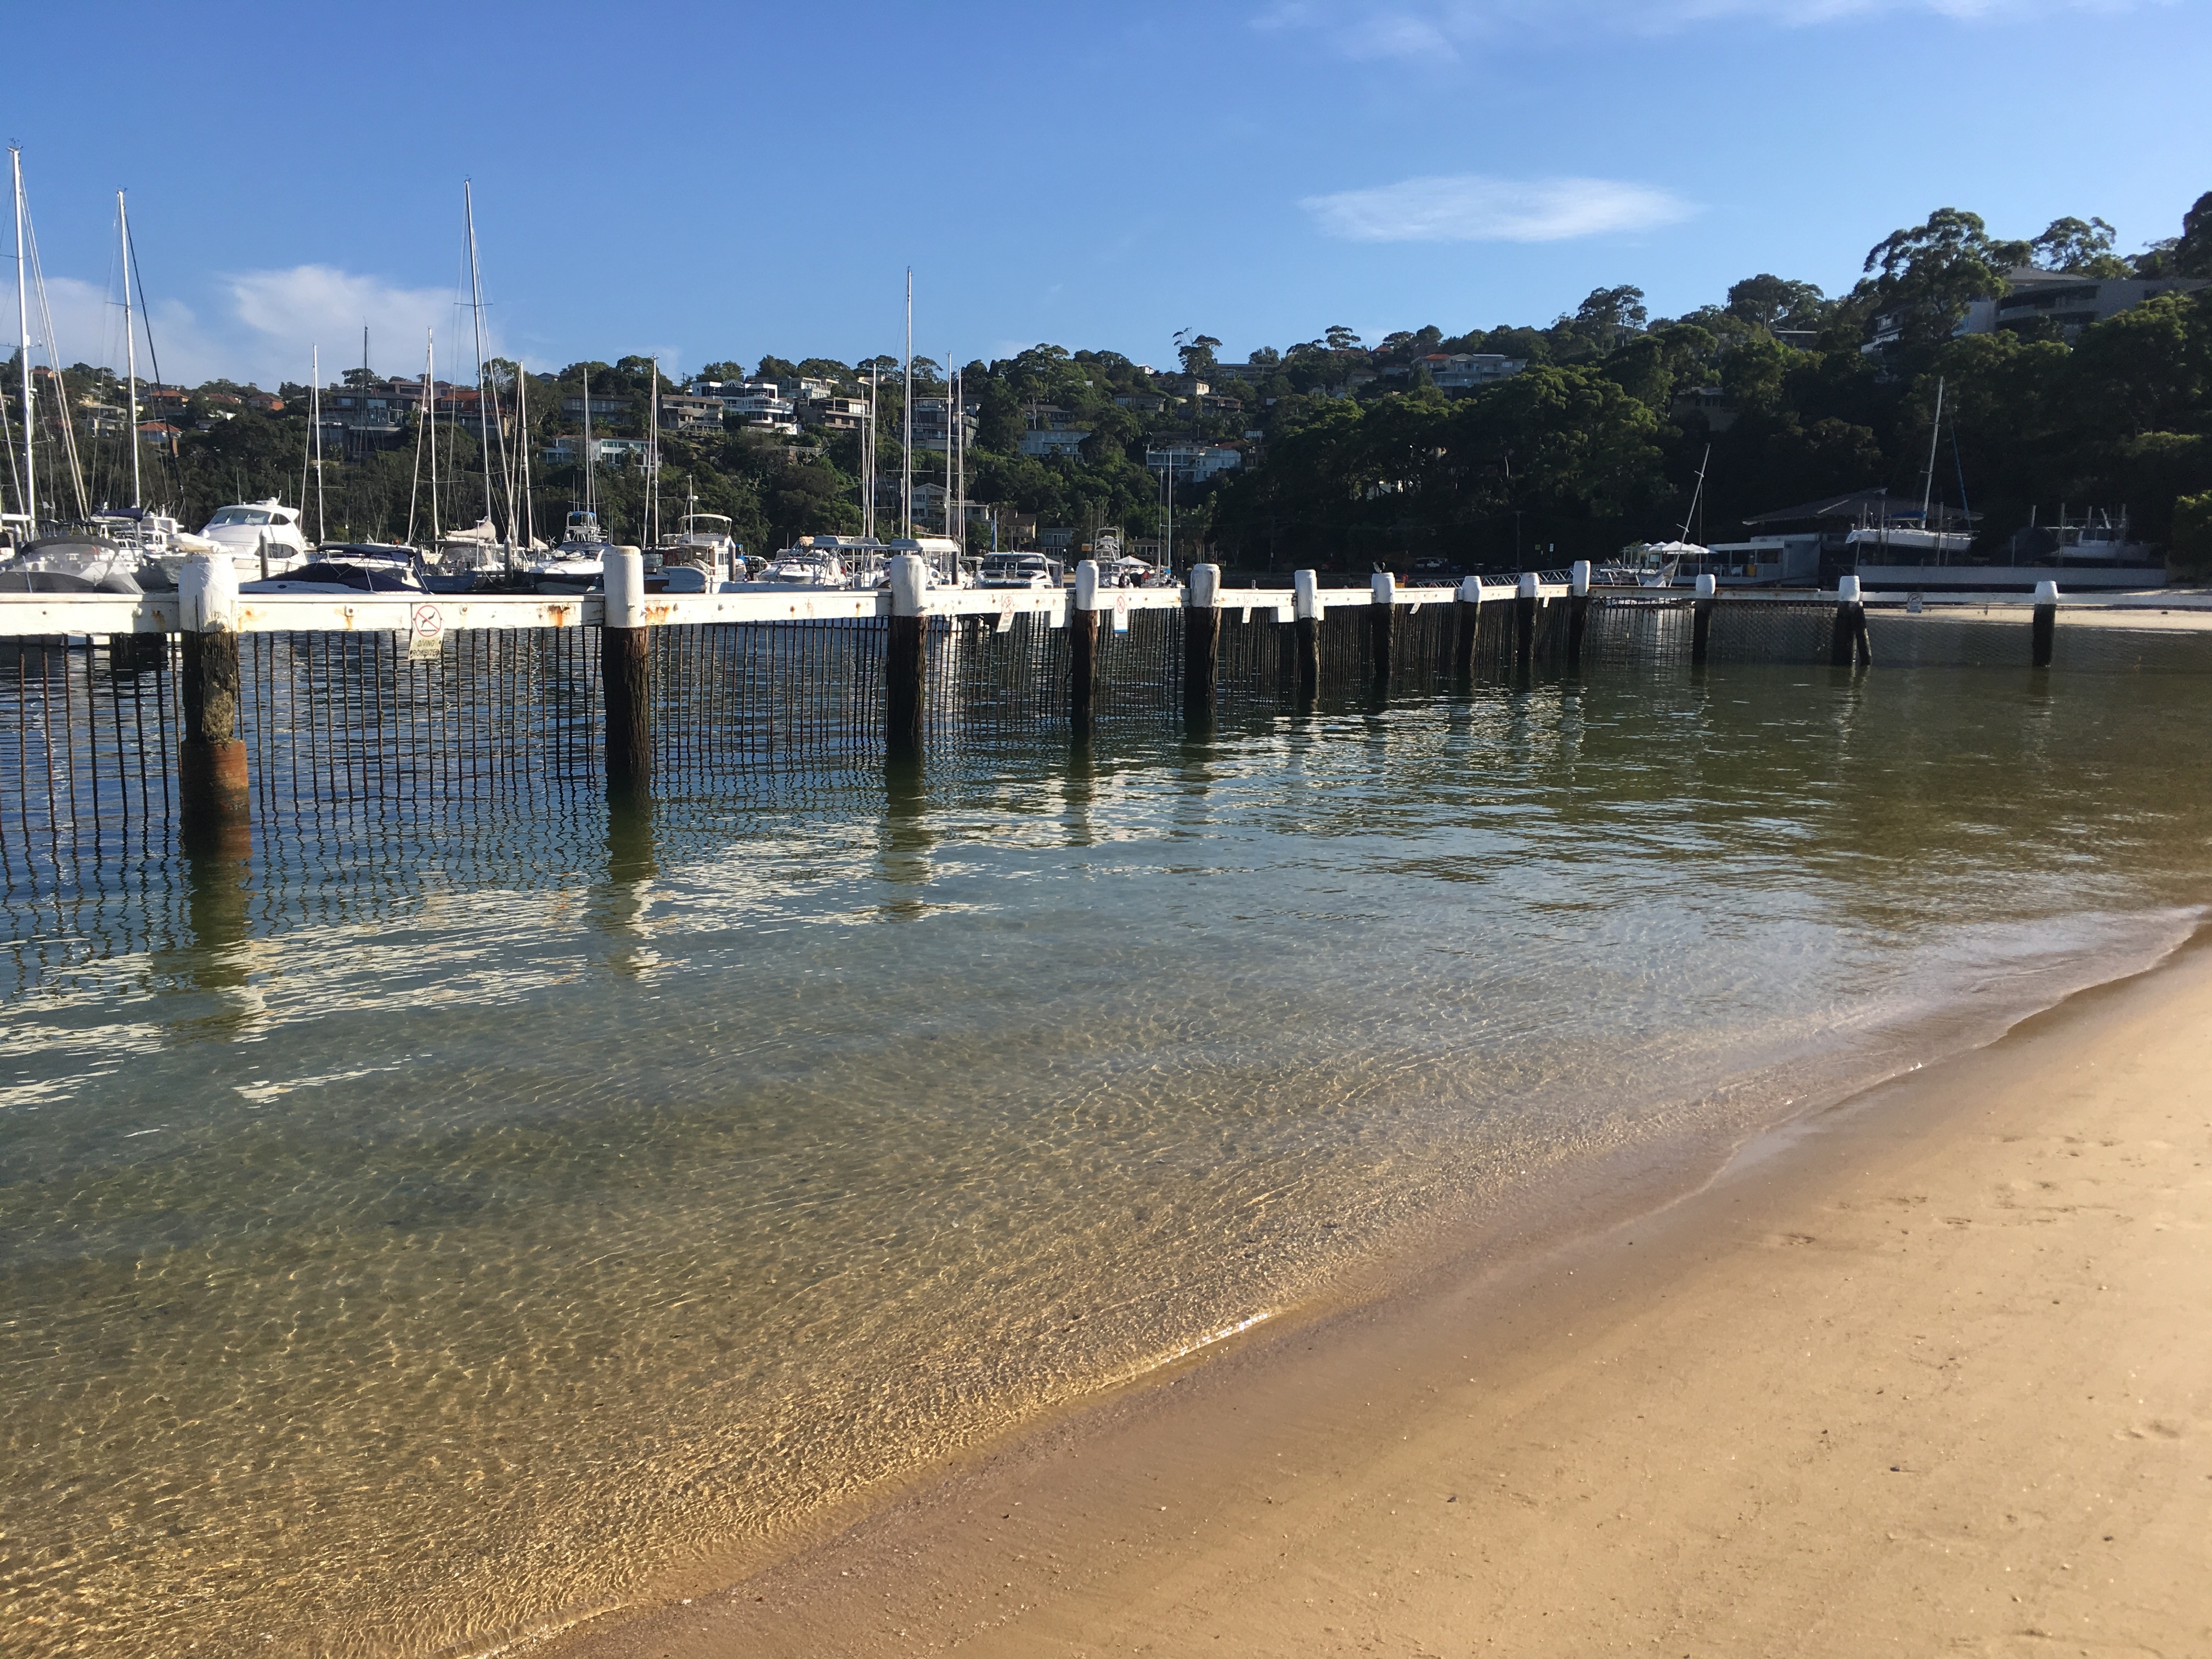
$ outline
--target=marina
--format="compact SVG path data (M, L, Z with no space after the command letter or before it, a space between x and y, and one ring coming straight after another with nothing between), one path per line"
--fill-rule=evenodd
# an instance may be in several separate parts
M26 13L0 262L13 349L0 380L0 1659L1464 1659L2212 1651L2204 1241L2212 1237L2212 210L2192 69L2212 38L2191 8L1711 7L1574 30L1527 8L1326 3L1249 9L645 8L630 14ZM1904 62L1942 67L1911 123L1785 121L1771 143L1653 143L1650 87L1709 83L1716 62L1787 110L1855 109ZM1991 142L1989 116L2058 61L2146 112L2046 147ZM229 93L213 141L169 88Z

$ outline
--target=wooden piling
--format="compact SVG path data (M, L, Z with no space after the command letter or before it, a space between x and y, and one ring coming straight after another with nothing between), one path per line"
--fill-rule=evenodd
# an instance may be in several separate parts
M1523 572L1518 578L1516 606L1515 654L1516 672L1526 672L1532 668L1535 618L1539 599L1540 584L1536 573Z
M1294 572L1294 613L1296 674L1296 696L1300 707L1310 708L1317 699L1320 674L1320 630L1322 606L1319 597L1316 572L1309 569Z
M601 643L601 672L605 722L605 748L607 789L611 796L633 796L650 793L653 771L651 724L651 636L647 624L642 557L636 550L622 550L608 553L604 561L605 610Z
M893 604L887 632L885 672L885 732L887 756L896 760L919 760L923 750L927 618L923 611L927 574L923 559L917 554L901 554L890 562L889 588Z
M1069 708L1072 735L1086 739L1091 732L1096 684L1100 616L1098 606L1098 568L1096 560L1085 559L1078 562L1071 602L1070 634L1071 678Z
M2038 669L2049 668L2053 659L2055 640L2055 626L2059 592L2056 580L2045 580L2038 583L2032 622L2031 665Z
M1474 672L1474 661L1479 635L1481 605L1485 593L1480 576L1470 574L1461 581L1455 605L1455 629L1451 672L1455 681L1472 681Z
M1571 671L1579 672L1583 646L1591 601L1590 595L1591 565L1589 561L1577 561L1571 565L1571 574L1566 649L1567 663Z
M1697 577L1693 610L1691 662L1692 666L1703 666L1708 662L1711 617L1717 602L1717 580L1711 574Z
M1183 710L1186 724L1203 724L1212 720L1216 709L1218 652L1221 617L1219 607L1219 567L1210 562L1194 565L1186 586L1183 620Z
M238 732L240 682L239 637L235 630L237 576L230 556L202 554L187 560L179 576L179 617L183 635L181 696L185 728L179 755L179 836L187 850L245 857L250 851L250 779L246 745Z
M1370 605L1369 613L1370 690L1376 697L1388 697L1390 686L1396 612L1395 577L1391 573L1376 571L1370 577Z
M1831 663L1832 666L1870 665L1871 650L1859 578L1853 574L1839 577L1832 639Z

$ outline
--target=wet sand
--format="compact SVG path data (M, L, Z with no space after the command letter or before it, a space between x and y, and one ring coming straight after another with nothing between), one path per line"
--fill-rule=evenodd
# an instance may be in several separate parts
M1917 1073L1742 1149L1715 1176L1654 1212L1650 1194L1696 1172L1656 1170L1501 1218L1376 1300L1249 1338L1032 1431L775 1561L700 1563L657 1608L578 1626L535 1649L568 1659L786 1659L957 1651L980 1656L1600 1655L2212 1654L2212 949L2199 942L2149 974L2074 998L1985 1049Z

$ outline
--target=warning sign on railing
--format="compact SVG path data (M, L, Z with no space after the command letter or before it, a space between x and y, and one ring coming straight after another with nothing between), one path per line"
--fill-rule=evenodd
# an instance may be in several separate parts
M410 655L434 657L441 653L445 629L445 621L441 609L434 604L423 603L414 606L410 617Z

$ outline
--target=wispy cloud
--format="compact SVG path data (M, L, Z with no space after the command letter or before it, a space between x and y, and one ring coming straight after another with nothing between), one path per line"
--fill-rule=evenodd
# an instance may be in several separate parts
M473 359L472 331L452 291L398 287L380 278L318 264L305 264L284 270L249 271L225 280L234 317L253 343L252 356L283 351L303 359L311 343L321 342L328 356L343 355L367 325L376 368L386 373L420 373L428 331L435 330L441 377ZM292 378L304 378L304 371L295 367Z
M173 299L155 298L150 329L139 333L139 371L151 379L155 364L146 342L150 331L163 378L191 385L216 376L268 386L308 379L312 348L319 346L326 380L358 359L363 325L369 328L374 368L399 375L421 373L427 330L436 329L438 373L464 378L473 368L474 349L467 314L450 291L410 288L330 266L309 264L281 270L248 270L217 279L219 302L207 316ZM116 297L91 283L65 275L51 275L45 285L56 357L63 363L82 362L121 369L125 362L121 307ZM33 306L34 360L46 358L45 331ZM0 314L14 315L13 283L0 283Z
M1450 65L1469 50L1501 37L1533 35L1587 39L1590 27L1642 35L1667 34L1706 22L1732 20L1764 21L1782 27L1812 27L1863 18L1917 12L1966 21L2000 22L2078 12L2116 13L2165 7L2179 0L1427 0L1426 3L1376 3L1376 0L1283 0L1253 14L1251 25L1262 32L1303 31L1315 33L1340 56L1353 60Z
M1572 177L1519 181L1474 174L1415 178L1385 185L1305 198L1299 203L1328 235L1360 241L1504 241L1534 243L1655 228L1688 218L1696 206L1663 188L1613 180Z

